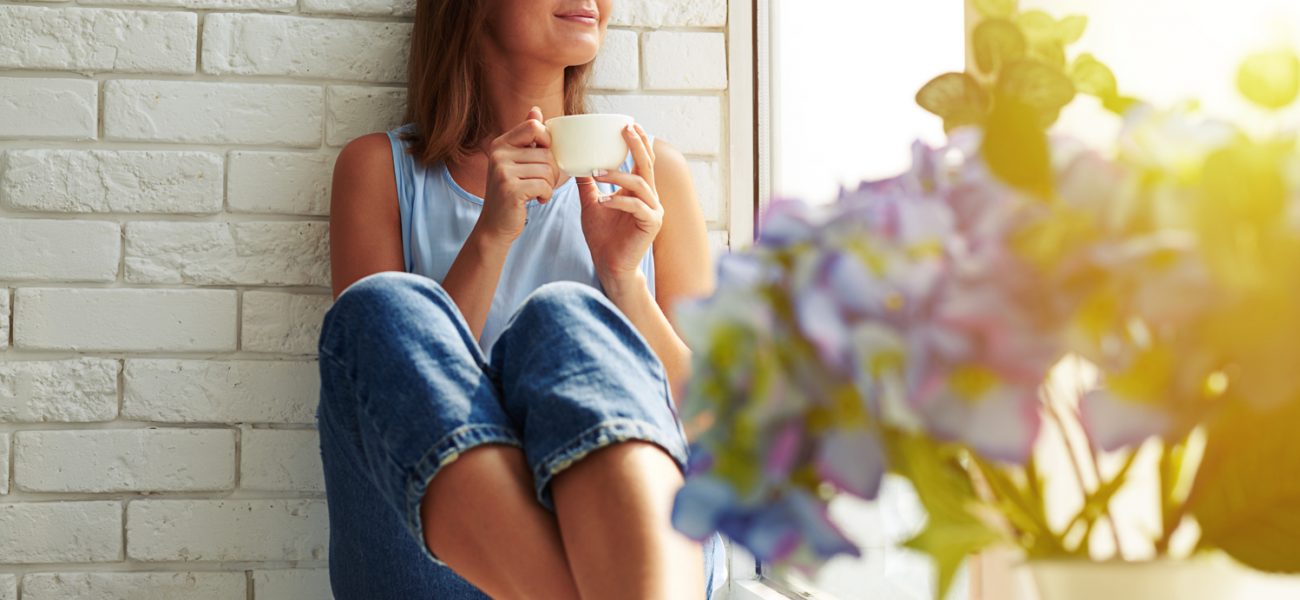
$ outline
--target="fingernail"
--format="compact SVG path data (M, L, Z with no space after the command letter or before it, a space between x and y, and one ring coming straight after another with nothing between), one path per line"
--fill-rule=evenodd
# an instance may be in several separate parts
M633 124L629 124L625 126L625 130L631 133L635 133L635 130Z
M611 199L612 195L603 195L598 197L598 202L602 203L606 203L607 201Z
M608 171L603 169L597 169L593 171L593 177L602 177L608 174Z

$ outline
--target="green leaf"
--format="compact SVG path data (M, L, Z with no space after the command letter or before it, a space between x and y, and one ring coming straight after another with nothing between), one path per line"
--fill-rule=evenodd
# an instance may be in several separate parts
M976 10L983 16L987 18L1006 18L1016 13L1018 9L1018 0L974 0L973 4Z
M1300 573L1300 506L1300 446L1295 437L1295 424L1300 422L1300 401L1293 401L1279 409L1258 413L1239 399L1209 425L1205 451L1188 503L1202 530L1201 546L1219 548L1251 568L1273 572Z
M1027 54L1031 58L1043 63L1059 69L1064 69L1066 65L1066 55L1064 47L1058 40L1039 40L1032 43Z
M1016 25L1007 19L988 19L979 24L973 32L973 47L977 66L984 73L996 73L1003 65L1024 58L1026 51L1027 41L1024 35Z
M1078 91L1104 99L1110 98L1118 94L1118 84L1115 76L1109 67L1097 60L1092 54L1084 53L1077 58L1071 68L1071 77Z
M937 573L938 583L936 590L936 598L941 599L945 597L959 568L969 555L975 554L996 543L1001 539L998 533L982 522L972 517L958 520L945 520L931 513L924 530L921 533L904 543L905 547L927 554L934 561Z
M928 83L917 93L916 101L924 109L943 118L946 132L961 126L983 124L989 109L989 101L987 92L973 77L965 73L947 73L936 78Z
M1066 74L1059 69L1037 61L1026 59L1007 65L1000 74L997 84L997 97L1013 100L1028 107L1037 114L1041 128L1045 129L1055 122L1061 110L1074 99L1076 92L1074 84Z
M945 596L958 569L966 557L1001 541L1002 535L970 511L979 501L969 477L954 454L947 449L926 438L886 431L886 443L889 449L891 469L909 479L928 514L926 528L903 545L926 554L934 560L938 579L937 599Z
M1103 107L1107 110L1117 115L1122 116L1131 108L1141 101L1136 98L1128 96L1117 96L1103 98Z
M1064 18L1057 23L1056 34L1057 39L1065 45L1073 44L1079 41L1086 30L1088 23L1088 17L1079 15L1072 15Z
M982 149L982 153L992 173L1007 184L1043 199L1052 197L1053 182L1047 138L1039 112L1012 96L997 96L986 126Z
M1047 13L1041 10L1032 10L1015 15L1014 20L1024 33L1031 41L1044 40L1058 40L1058 30L1056 20Z
M1284 49L1257 53L1247 57L1239 68L1237 76L1237 86L1241 93L1250 101L1264 108L1275 110L1283 108L1294 103L1300 93L1300 60L1292 50Z

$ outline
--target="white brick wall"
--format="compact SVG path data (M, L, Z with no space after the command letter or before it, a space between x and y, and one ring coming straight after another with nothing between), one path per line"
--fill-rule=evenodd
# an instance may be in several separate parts
M327 554L328 520L325 500L266 499L262 500L132 500L127 507L126 544L129 557L142 561L274 561L325 560Z
M246 600L246 578L243 573L233 572L114 573L37 573L26 576L23 581L23 600L63 600L73 598L83 600Z
M320 390L316 345L323 316L331 305L327 222L332 171L339 149L356 136L398 125L405 102L405 57L416 0L13 0L0 2L0 600L97 600L329 600L328 523L314 414ZM725 0L619 0L604 50L593 71L593 109L629 113L686 154L716 251L727 245L728 202L726 8Z
M16 489L24 491L49 492L199 491L226 490L234 487L235 432L230 429L163 429L150 428L126 430L55 431L20 431L14 437L14 481Z

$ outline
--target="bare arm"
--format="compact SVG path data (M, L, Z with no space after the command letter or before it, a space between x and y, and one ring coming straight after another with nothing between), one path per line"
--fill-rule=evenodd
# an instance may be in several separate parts
M672 311L674 304L683 298L708 295L715 285L705 223L684 156L667 142L657 139L654 143L655 161L655 185L664 208L663 225L653 245L656 293L652 298L643 276L638 272L636 278L623 281L604 283L606 292L646 339L664 364L676 400L680 405L685 395L684 385L689 375L691 352L679 334Z
M390 143L385 133L372 133L360 137L348 143L339 154L334 166L330 210L330 248L333 294L336 299L353 282L376 272L405 270L400 229L400 219Z
M334 166L330 221L330 244L333 291L335 298L352 283L370 274L385 271L404 271L400 218L390 143L385 133L371 133L353 140L341 152ZM442 285L449 293L469 324L476 338L481 334L509 246L485 241L476 228L460 251Z

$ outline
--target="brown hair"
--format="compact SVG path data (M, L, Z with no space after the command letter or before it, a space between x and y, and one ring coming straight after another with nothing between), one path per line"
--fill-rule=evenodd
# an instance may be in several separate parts
M402 139L410 143L410 152L420 164L460 160L475 152L479 143L493 133L495 125L490 105L484 96L482 81L483 65L477 50L484 35L490 3L483 0L417 0L408 64L407 106L403 122L413 125L414 131L402 134ZM586 85L591 63L565 68L564 103L565 115L586 113Z

